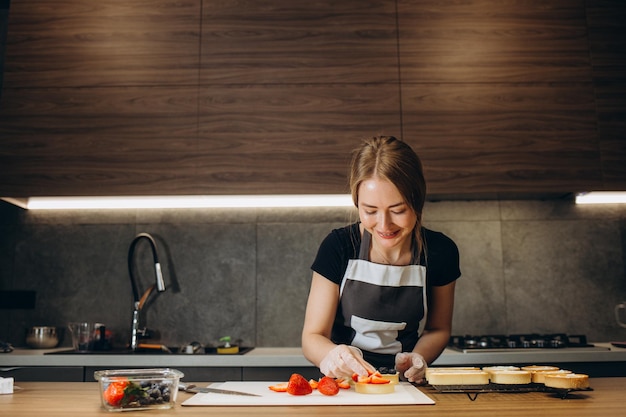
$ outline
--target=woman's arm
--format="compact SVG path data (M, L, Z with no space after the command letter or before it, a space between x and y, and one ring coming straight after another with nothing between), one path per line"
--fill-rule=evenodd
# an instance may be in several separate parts
M330 339L331 332L337 310L339 299L339 286L314 271L312 279L306 310L302 336L302 347L304 356L315 365L319 367L322 360L336 346Z
M427 366L433 362L442 352L448 344L451 332L454 297L455 282L442 286L432 288L428 303L429 308L427 313L426 324L424 330L412 352L404 352L396 354L396 369L406 378L411 382L422 382Z
M444 286L432 287L430 298L428 305L428 311L424 330L413 351L420 354L426 361L429 364L439 357L449 342L451 334L453 312L455 285L456 280Z
M361 351L355 347L342 344L337 346L330 339L339 301L339 286L314 271L308 300L302 336L302 347L304 355L307 359L319 367L322 373L331 377L352 377L353 374L364 375L374 371L374 367L363 359Z

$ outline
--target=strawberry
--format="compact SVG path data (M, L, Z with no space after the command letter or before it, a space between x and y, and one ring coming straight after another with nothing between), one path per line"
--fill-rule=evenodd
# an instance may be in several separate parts
M358 375L356 381L354 382L363 383L370 383L371 381L372 376L362 376Z
M336 381L340 389L350 389L350 383L344 379L338 378Z
M379 372L376 372L370 376L370 382L368 383L375 384L387 384L391 381L383 377L382 376Z
M311 386L307 380L300 374L295 373L290 376L287 388L287 392L292 395L306 395L311 394L313 390Z
M319 383L320 382L314 379L310 379L309 382L309 384L313 390L317 389Z
M124 393L126 388L130 383L125 379L120 378L119 380L115 380L109 384L103 394L105 401L112 406L116 407L120 405L124 397Z
M288 384L288 382L283 382L273 385L269 386L269 389L276 392L287 392Z
M368 371L368 376L361 376L355 373L352 376L353 381L358 383L375 384L386 384L391 382L382 376L379 371L371 372Z
M337 395L339 391L339 387L337 383L332 377L324 376L319 382L317 390L324 395L330 396Z
M359 374L355 373L352 374L352 379L354 382L369 383L369 377L370 377L376 372L373 372L369 370L367 370L368 375L366 376L360 376Z

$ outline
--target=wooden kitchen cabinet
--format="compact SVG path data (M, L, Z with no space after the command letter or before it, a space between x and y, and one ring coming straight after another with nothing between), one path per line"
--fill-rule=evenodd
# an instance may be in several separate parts
M447 2L418 0L317 2L278 0L259 3L230 0L219 2L178 1L126 2L116 0L93 7L80 0L67 0L50 8L45 0L11 3L9 14L3 89L0 99L0 196L85 195L345 193L350 150L364 137L382 133L404 137L422 156L431 198L553 194L602 189L626 189L626 57L624 53L626 4L618 1L527 1L521 9L514 1L495 5L489 1Z

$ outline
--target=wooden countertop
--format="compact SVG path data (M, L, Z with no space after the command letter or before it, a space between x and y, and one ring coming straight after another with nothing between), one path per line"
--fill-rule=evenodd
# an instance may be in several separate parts
M457 416L461 411L464 417L481 416L516 417L541 416L546 415L568 417L610 417L623 415L625 410L623 396L626 391L626 378L593 378L589 381L594 391L584 391L572 393L565 399L538 392L513 394L499 393L480 393L475 401L471 401L466 394L453 394L437 393L426 387L420 388L435 401L436 405L370 406L304 406L278 407L274 406L262 407L183 407L179 405L193 394L180 393L175 408L168 410L142 411L136 415L147 416L181 415L188 416L201 416L212 415L240 417L309 416L340 417L351 415L379 417L384 416L415 416L418 412L420 416ZM14 417L24 417L41 416L51 417L112 415L100 406L98 383L26 382L20 382L14 394L0 395L0 409L3 415Z

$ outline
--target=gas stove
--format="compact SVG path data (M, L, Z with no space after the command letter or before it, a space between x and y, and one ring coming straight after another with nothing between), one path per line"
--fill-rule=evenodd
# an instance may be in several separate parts
M561 333L557 334L523 334L501 335L478 335L452 336L449 341L448 348L461 351L465 353L495 351L499 352L513 350L539 350L543 351L553 349L569 349L604 350L608 350L603 347L596 347L595 345L588 343L585 335L569 335Z

